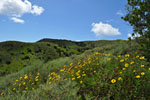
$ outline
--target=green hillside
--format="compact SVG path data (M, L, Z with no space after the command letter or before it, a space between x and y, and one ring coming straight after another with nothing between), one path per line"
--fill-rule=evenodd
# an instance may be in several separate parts
M45 63L51 60L61 57L68 57L74 54L77 55L82 53L86 50L99 46L102 46L107 44L111 42L116 42L114 41L97 41L91 42L93 41L80 42L76 42L67 40L49 39L43 39L33 43L28 43L13 41L1 42L0 45L0 76L4 76L20 70L31 64L34 60L41 60L45 62Z
M136 50L136 43L132 41L132 45L129 41L119 40L109 41L105 40L95 41L91 41L77 42L64 40L50 39L43 39L39 41L34 43L10 42L12 41L0 43L1 59L1 64L2 66L0 70L3 71L0 78L0 99L3 100L120 100L124 98L123 100L135 100L147 100L150 94L149 79L150 74L149 69L149 64L139 51ZM11 62L8 65L8 61ZM23 66L24 63L27 66Z
M38 59L43 61L45 62L61 57L69 56L73 54L79 54L88 49L86 46L80 46L75 44L75 43L70 46L68 46L67 43L70 44L71 42L66 40L64 44L66 43L66 45L64 45L62 46L57 44L57 42L55 43L48 41L50 42L46 42L41 40L40 42L32 43L26 43L14 41L9 41L0 43L0 76L5 76L3 75L9 74L13 72L18 71L27 66L28 65L30 65L33 61ZM55 39L54 41L56 41ZM61 43L63 43L62 41Z

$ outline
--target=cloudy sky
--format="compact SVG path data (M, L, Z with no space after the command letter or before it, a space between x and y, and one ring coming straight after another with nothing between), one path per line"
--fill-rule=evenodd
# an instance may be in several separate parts
M70 40L76 41L95 40L107 40L124 39L126 40L132 31L132 27L126 22L125 22L120 18L126 14L125 5L127 2L127 0L0 0L0 42L3 41L14 40L19 41L30 42L34 42L40 39L45 38L65 39Z

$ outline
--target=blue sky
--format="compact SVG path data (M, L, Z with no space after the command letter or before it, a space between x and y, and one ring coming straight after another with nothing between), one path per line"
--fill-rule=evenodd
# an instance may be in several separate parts
M0 41L5 41L12 40L28 42L34 42L43 38L65 39L70 40L76 41L95 40L107 40L126 39L128 38L128 34L132 33L132 29L130 25L126 22L121 19L121 15L125 15L126 11L125 8L125 4L127 4L127 0L24 0L12 0L12 2L7 2L7 0L1 0L4 2L0 2ZM29 5L29 6L24 7L23 3L25 3ZM31 8L27 10L26 11L27 8Z

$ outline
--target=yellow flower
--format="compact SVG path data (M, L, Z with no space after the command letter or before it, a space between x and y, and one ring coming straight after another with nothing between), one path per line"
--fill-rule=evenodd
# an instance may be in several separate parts
M17 90L15 89L17 88L13 88L13 91Z
M119 73L122 74L122 72Z
M52 73L49 74L52 75L56 72L52 72Z
M78 78L82 77L80 76L76 77Z
M20 80L22 80L22 77L20 77Z
M23 86L24 85L27 83L23 82Z
M141 67L144 67L144 65L141 65Z
M20 88L21 84L21 82L19 85Z
M126 70L126 68L122 68L122 70Z
M88 60L91 60L91 57L89 57Z
M106 56L107 56L107 54L103 54Z
M75 68L78 68L78 66L75 66Z
M78 65L82 62L78 61Z
M129 63L132 64L135 62L133 61L131 62Z
M136 56L136 58L139 58L139 56Z
M99 52L95 52L95 55L99 55L100 53Z
M150 68L149 69L150 71Z
M125 67L128 67L130 65L127 63L126 62Z
M82 74L82 76L86 76L86 74Z
M72 78L72 80L75 80L75 78Z
M24 79L28 79L27 73L24 77Z
M124 55L127 57L128 57L131 55L129 54Z
M80 73L76 72L76 75L79 76L79 74Z
M140 78L140 75L137 75L136 78Z
M61 69L60 72L64 72L64 69Z
M128 58L125 58L125 60L128 60Z
M66 67L66 65L63 66Z
M94 70L94 73L96 73L96 70Z
M136 70L133 70L133 72L136 72Z
M119 58L122 56L118 55L118 59Z
M74 65L72 64L74 63L70 63L70 66Z
M120 76L118 79L119 80L123 80Z
M91 62L92 61L88 61L89 65Z
M143 73L142 71L141 75L145 75L144 71Z
M39 78L39 76L36 76L36 78Z
M28 87L26 87L25 90L28 90Z
M74 70L72 70L71 73L74 74Z
M53 77L49 77L49 80L53 79L51 78Z
M82 82L84 81L80 81L80 84L84 83Z
M117 80L113 79L112 78L111 83L115 83L116 81Z
M112 58L107 58L107 61L110 61L111 59Z
M39 73L38 71L37 75L41 74Z
M124 59L121 59L120 62L124 62Z
M15 81L18 82L18 80Z
M36 78L35 81L38 81L38 78Z
M51 83L52 82L48 82L49 86Z
M142 60L146 57L143 56L139 58L141 59Z
M3 90L0 94L0 96L3 96L4 95L4 91Z

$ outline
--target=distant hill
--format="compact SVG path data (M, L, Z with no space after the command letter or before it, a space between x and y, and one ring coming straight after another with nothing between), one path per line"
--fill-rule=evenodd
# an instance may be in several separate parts
M36 42L49 42L57 44L60 46L73 46L77 45L78 46L85 46L87 45L83 42L77 42L69 40L55 39L50 39L47 38L43 39Z

